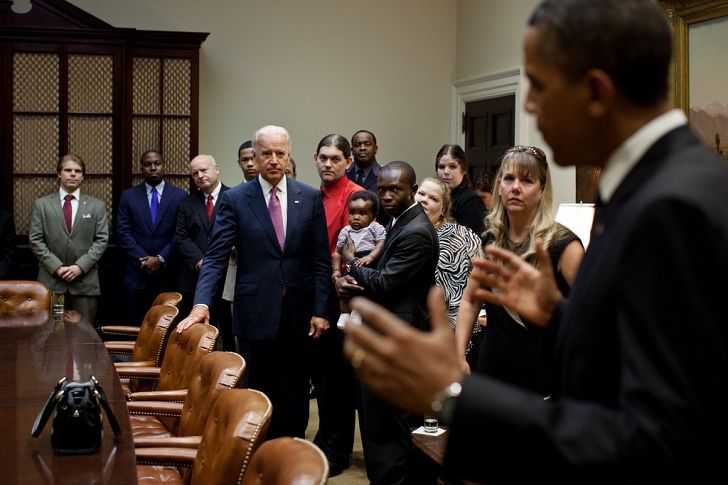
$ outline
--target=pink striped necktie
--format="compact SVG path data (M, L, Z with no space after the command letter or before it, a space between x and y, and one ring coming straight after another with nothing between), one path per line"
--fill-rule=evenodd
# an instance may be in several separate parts
M281 250L283 250L285 242L285 237L281 207L277 193L279 189L275 186L271 189L268 207L269 212Z

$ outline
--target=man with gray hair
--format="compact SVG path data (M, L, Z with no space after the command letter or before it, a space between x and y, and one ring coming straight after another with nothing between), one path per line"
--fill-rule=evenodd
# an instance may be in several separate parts
M233 321L235 335L239 337L240 351L247 364L243 386L260 390L270 398L275 410L267 437L296 436L303 438L308 421L309 395L309 359L307 349L311 338L318 339L330 326L325 317L330 285L330 259L325 215L320 191L284 176L290 156L289 134L283 127L265 126L253 135L253 156L260 172L257 178L228 190L221 198L215 230L201 267L192 312L176 329L180 332L197 323L209 321L209 309L227 264L231 246L246 249L238 252Z
M229 188L219 181L219 169L215 160L211 155L202 154L193 158L188 165L191 177L198 189L181 201L178 210L176 228L176 249L181 258L179 289L183 296L180 312L184 315L190 311L200 268L212 234L220 198ZM232 333L231 311L229 305L223 304L221 292L217 290L211 310L211 319L219 329L223 351L236 351L235 340Z

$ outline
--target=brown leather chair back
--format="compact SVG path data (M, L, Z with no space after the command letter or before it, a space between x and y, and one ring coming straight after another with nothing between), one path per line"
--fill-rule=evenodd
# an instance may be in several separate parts
M218 335L218 329L208 324L195 324L181 333L175 331L171 333L162 360L157 390L172 390L188 388L189 382L192 377L197 371L200 359L205 355L213 351Z
M190 381L179 425L179 436L198 436L203 434L207 420L212 408L219 397L225 392L238 387L245 370L245 361L238 353L214 351L202 357L199 372L194 375Z
M161 305L169 305L173 306L178 307L181 302L183 297L181 293L177 292L163 292L158 295L153 301L152 306Z
M198 448L192 469L191 485L226 485L239 482L244 477L251 457L264 438L271 418L272 406L267 396L259 391L248 389L232 389L218 398L209 416L201 443Z
M253 455L242 481L242 485L287 485L291 484L304 485L325 484L329 473L328 462L323 452L313 443L298 438L282 437L263 443Z
M148 310L142 323L134 347L132 355L132 361L147 361L152 362L155 367L160 366L165 346L169 336L174 328L179 311L177 307L164 304L160 304L152 307Z
M0 285L0 326L7 325L37 325L46 321L50 317L52 306L52 294L46 285L38 281L24 280L1 280Z

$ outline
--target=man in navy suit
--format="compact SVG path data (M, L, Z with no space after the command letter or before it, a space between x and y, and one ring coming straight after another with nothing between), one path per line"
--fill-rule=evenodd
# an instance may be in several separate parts
M244 386L262 391L271 399L274 411L268 437L291 436L303 437L308 422L309 376L308 347L310 338L319 338L330 326L325 317L330 285L330 258L325 215L320 191L284 176L290 156L289 134L283 127L267 126L257 131L253 138L253 154L259 169L259 177L233 188L223 194L209 247L203 259L192 311L178 326L177 331L181 332L197 322L209 322L209 308L226 267L232 245L242 249L238 253L233 320L234 332L239 338L240 352L247 362Z
M576 483L603 484L728 483L728 423L724 404L728 401L728 321L724 302L728 281L728 165L692 133L682 111L672 109L667 97L672 38L665 14L654 0L545 0L536 7L524 36L525 74L531 80L524 108L533 115L558 164L600 166L599 195L590 243L566 302L557 288L547 253L537 245L538 270L511 252L493 247L486 248L492 259L476 261L472 277L480 284L479 297L514 310L529 321L547 326L554 333L553 392L549 400L486 376L463 376L439 294L431 297L433 333L425 335L415 332L366 302L353 303L373 328L352 328L346 351L368 385L406 409L433 413L450 426L445 465L451 473L489 483Z
M124 271L124 281L128 318L133 322L141 323L154 298L161 292L176 290L177 274L174 259L176 220L179 203L187 196L186 192L164 181L165 167L161 154L153 149L144 153L140 160L143 183L123 191L119 203L117 217L117 237L125 254Z
M192 159L189 163L190 174L198 190L181 201L178 210L176 232L176 249L181 259L179 283L179 290L183 297L179 312L184 315L188 314L192 307L192 302L203 257L211 237L220 198L229 188L219 181L219 169L215 160L211 155L201 154ZM211 311L212 322L219 328L223 351L236 351L235 339L232 333L231 309L229 303L222 301L222 286L216 293Z

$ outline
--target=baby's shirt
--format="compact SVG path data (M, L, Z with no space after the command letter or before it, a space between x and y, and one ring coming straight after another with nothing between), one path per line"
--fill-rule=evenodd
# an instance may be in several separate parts
M346 243L347 233L354 243L356 253L371 252L379 241L383 241L386 237L386 228L377 222L373 222L368 226L355 231L350 225L345 226L340 232L338 237L336 246L339 250L343 248Z

